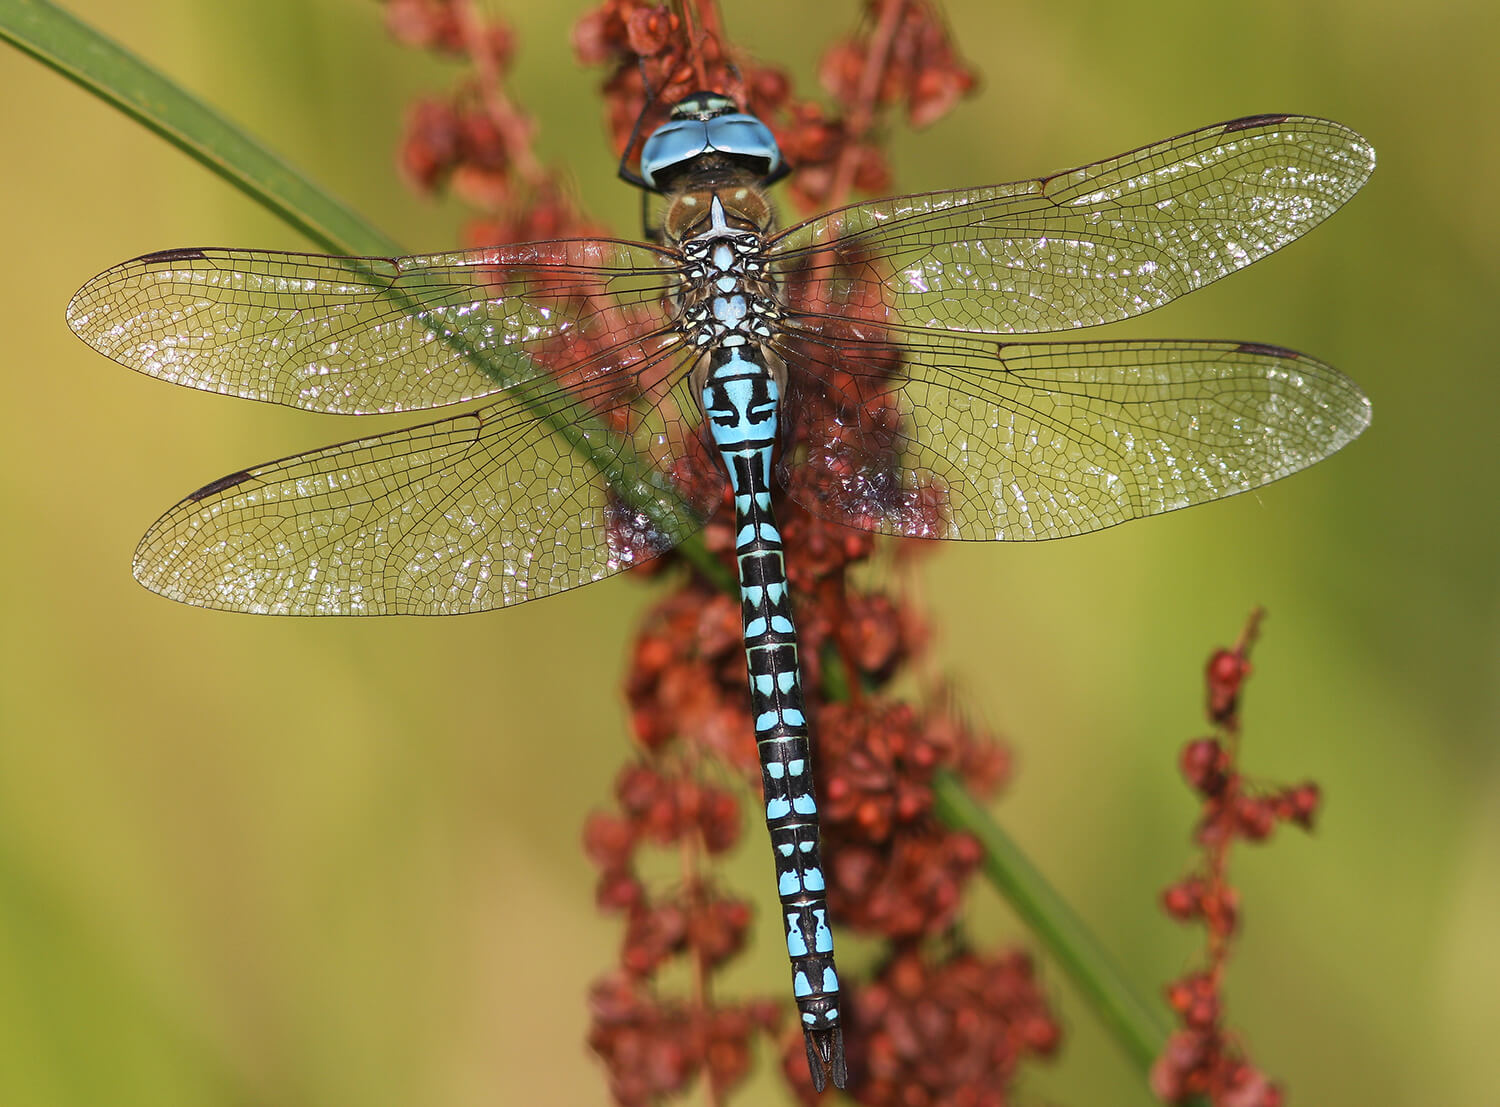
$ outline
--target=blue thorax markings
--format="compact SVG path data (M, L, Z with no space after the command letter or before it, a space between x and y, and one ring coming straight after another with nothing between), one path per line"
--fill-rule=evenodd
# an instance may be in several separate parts
M696 346L725 350L771 340L782 311L774 293L774 283L765 275L766 264L761 252L764 238L759 230L733 226L729 208L716 192L709 197L709 224L683 240L680 248L689 263L685 285L697 294L684 305L682 321Z
M748 313L748 305L745 297L741 294L714 297L712 308L715 319L729 329L735 329Z

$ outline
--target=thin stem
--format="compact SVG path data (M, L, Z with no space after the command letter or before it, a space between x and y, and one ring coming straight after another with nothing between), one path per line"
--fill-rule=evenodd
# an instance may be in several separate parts
M524 118L504 90L495 51L472 0L464 0L455 6L469 59L475 70L480 97L490 121L504 137L502 144L518 176L533 190L539 189L548 179L548 175L534 154L528 127Z
M1144 1077L1163 1049L1170 1028L1161 1013L1135 992L1120 969L1087 927L1014 842L951 774L941 773L933 780L937 813L945 822L974 836L985 850L985 874L1063 969L1112 1036Z
M879 93L897 30L905 13L905 0L884 0L865 60L856 100L846 116L846 126L851 140L844 145L839 157L829 198L830 205L836 207L847 202L852 189L863 142L875 120Z
M691 49L691 61L699 88L708 89L710 83L704 63L703 43L714 34L719 21L711 0L679 0L679 14L685 29L684 37Z

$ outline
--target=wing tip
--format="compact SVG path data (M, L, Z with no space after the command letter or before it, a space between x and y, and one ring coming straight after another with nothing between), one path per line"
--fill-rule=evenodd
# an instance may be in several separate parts
M1292 113L1264 113L1242 117L1219 124L1217 128L1218 133L1225 135L1266 127L1277 127L1293 121L1306 126L1320 128L1343 136L1351 150L1365 162L1365 171L1360 177L1356 188L1364 183L1376 166L1376 153L1371 143L1359 132L1338 121L1316 116L1300 115Z
M201 261L209 259L207 252L201 248L173 248L164 250L151 252L134 259L135 264L145 265L166 264L187 261Z
M1240 342L1235 346L1234 353L1268 357L1284 360L1302 361L1309 360L1307 356L1295 350L1277 345L1257 342Z
M217 479L190 493L184 499L183 503L195 503L243 483L253 478L253 473L248 470L242 470Z
M1231 133L1263 126L1278 125L1294 117L1289 113L1265 113L1242 117L1223 123L1219 129L1224 133Z

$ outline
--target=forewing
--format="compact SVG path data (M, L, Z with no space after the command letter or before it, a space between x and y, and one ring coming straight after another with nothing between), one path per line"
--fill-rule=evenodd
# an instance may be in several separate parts
M669 404L681 374L681 353L657 361L660 376L647 392L621 392L618 378L607 377L571 390L538 381L472 413L314 451L233 474L194 493L163 516L144 537L135 554L135 575L146 587L176 600L206 607L271 614L454 614L508 606L595 581L662 553L698 529L719 498L722 482L693 499L664 471L665 450L696 434L687 416Z
M899 197L835 210L783 232L770 246L774 269L788 289L789 304L813 324L819 314L838 319L852 313L883 327L1007 334L1065 330L1139 315L1245 266L1288 243L1328 217L1360 188L1374 168L1374 151L1359 134L1327 119L1264 115L1209 127L1067 172L1012 184Z
M843 346L809 342L790 353L790 409L800 413L780 470L792 497L816 514L864 529L927 538L1035 540L1074 535L1248 491L1308 466L1347 444L1369 424L1370 403L1353 381L1321 362L1286 349L1247 343L1175 341L1009 343L932 334L895 349L854 342Z
M91 346L129 368L188 387L323 412L357 414L428 408L476 398L546 374L559 374L618 347L627 351L609 359L617 366L630 363L629 341L660 331L666 326L671 255L644 245L579 238L401 258L345 258L306 254L210 249L174 250L144 256L109 270L84 285L68 306L68 325Z

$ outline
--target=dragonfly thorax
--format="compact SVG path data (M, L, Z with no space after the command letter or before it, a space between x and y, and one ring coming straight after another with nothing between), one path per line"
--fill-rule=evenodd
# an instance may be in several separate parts
M775 377L784 368L769 346L783 312L775 281L769 276L763 252L762 220L770 219L770 207L759 189L736 187L723 190L706 190L678 195L673 211L681 217L677 244L684 263L678 301L681 321L693 344L704 351L736 350L737 355L751 356Z
M662 227L666 240L683 247L690 240L709 237L753 239L758 245L776 223L774 210L764 190L742 173L731 174L729 184L720 176L709 175L703 182L676 191L670 196ZM723 211L720 225L715 224L715 200Z

